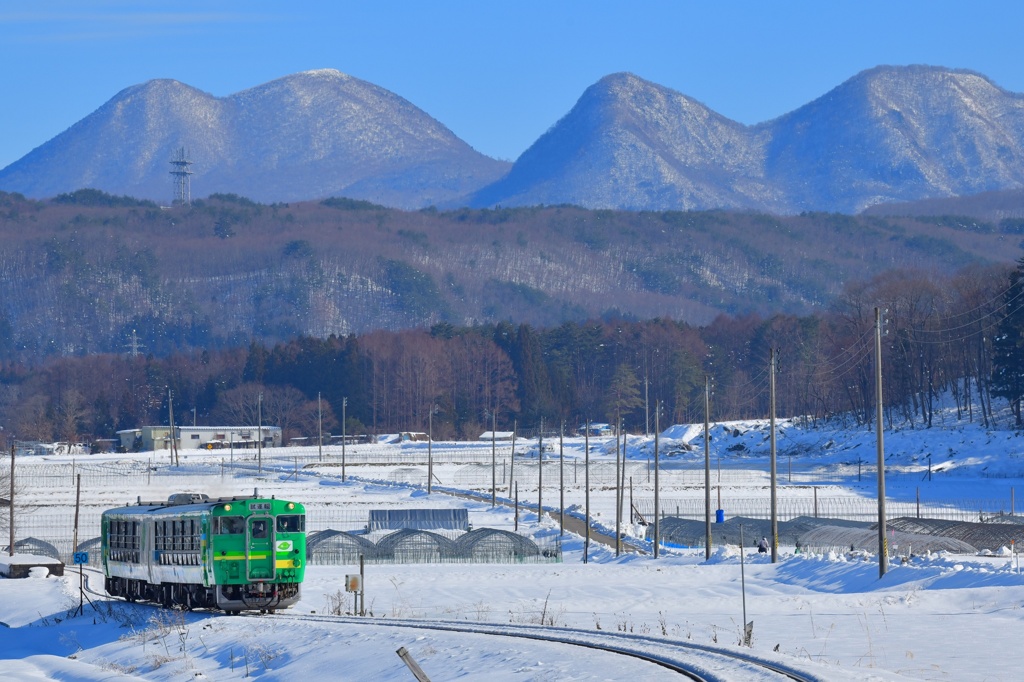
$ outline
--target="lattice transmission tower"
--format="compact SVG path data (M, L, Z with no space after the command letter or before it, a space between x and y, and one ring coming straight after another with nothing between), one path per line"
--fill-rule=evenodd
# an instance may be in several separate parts
M176 158L171 161L172 169L169 173L172 175L174 187L174 196L173 205L177 206L180 205L188 206L191 204L190 193L190 177L193 173L190 169L192 162L187 159L186 151L184 147L178 150Z

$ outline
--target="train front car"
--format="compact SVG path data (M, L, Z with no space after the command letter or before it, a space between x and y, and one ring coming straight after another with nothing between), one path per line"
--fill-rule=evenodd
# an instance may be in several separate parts
M101 530L105 587L111 595L187 608L219 608L232 613L248 610L271 611L297 603L306 563L305 512L302 504L273 498L251 497L211 500L202 494L186 493L172 495L166 503L145 503L104 511Z
M306 562L305 513L302 504L283 500L259 498L216 502L211 509L211 532L210 555L212 560L216 607L229 612L248 610L271 611L289 606L298 601Z

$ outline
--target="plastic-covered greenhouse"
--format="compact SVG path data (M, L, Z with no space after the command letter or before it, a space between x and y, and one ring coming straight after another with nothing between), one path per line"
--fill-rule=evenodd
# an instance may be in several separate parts
M364 537L343 531L328 530L310 534L307 539L307 551L310 563L322 565L334 565L357 564L361 555L368 561L373 561L377 555L377 548L375 544Z
M538 556L541 552L537 545L530 539L518 534L505 530L485 528L471 531L463 535L456 540L456 548L458 556L468 561L480 563L496 563L521 561L525 558Z
M1024 525L1014 517L982 523L901 517L886 521L889 549L900 554L942 551L973 554L981 550L996 551L1014 541L1019 543L1024 537ZM804 516L778 523L779 543L813 551L853 550L878 551L877 523ZM750 547L755 546L761 538L771 536L771 521L762 518L732 517L721 523L711 523L712 545L741 544ZM684 547L704 547L706 539L706 526L704 521L665 516L660 523L661 542ZM652 541L654 529L652 524L647 526L647 539Z

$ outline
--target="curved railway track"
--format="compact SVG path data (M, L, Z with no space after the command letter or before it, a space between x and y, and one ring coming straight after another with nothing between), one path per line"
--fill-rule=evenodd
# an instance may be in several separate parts
M535 640L568 645L633 657L674 671L688 679L703 682L774 680L792 680L798 682L824 682L822 678L789 666L757 656L715 647L627 633L603 632L572 628L455 622L451 621L392 619L376 619L336 616L324 616L279 612L274 618L367 627L393 627L433 631L456 632ZM253 614L246 617L261 617Z
M716 647L628 633L606 632L571 628L475 623L434 620L384 619L277 612L272 618L311 623L320 626L382 627L471 634L542 641L627 656L665 668L696 682L733 682L741 678L745 682L788 680L796 682L823 682L823 678L784 664L758 656ZM104 600L112 599L103 591L94 589L87 578L86 592ZM102 573L96 569L86 569L88 575L102 578ZM158 609L158 605L135 603L135 607ZM239 616L245 618L264 618L269 617L253 613ZM226 614L214 613L215 617L231 617Z

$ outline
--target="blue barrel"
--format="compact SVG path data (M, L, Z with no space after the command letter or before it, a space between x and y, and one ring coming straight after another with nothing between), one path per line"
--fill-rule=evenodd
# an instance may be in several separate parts
M716 511L716 523L724 523L725 520L724 511L725 510L719 509L717 510Z

